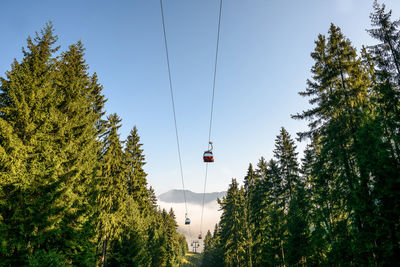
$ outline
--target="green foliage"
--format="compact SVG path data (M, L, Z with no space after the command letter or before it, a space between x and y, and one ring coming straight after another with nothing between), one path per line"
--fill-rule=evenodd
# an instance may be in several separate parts
M229 187L227 195L220 203L223 213L216 233L211 237L207 234L203 256L204 266L219 259L229 266L389 266L397 264L396 256L400 254L400 159L400 134L400 20L391 21L391 12L375 1L371 19L373 29L367 31L380 43L367 48L363 47L359 55L348 39L343 35L340 28L332 24L327 36L319 35L312 55L314 65L311 70L312 76L307 82L307 89L299 94L308 98L311 108L292 116L296 119L308 120L309 129L299 134L299 140L310 139L304 152L301 169L298 164L295 144L283 127L275 142L274 158L268 162L261 158L255 170L250 166L244 180L244 194L235 179ZM216 258L212 256L219 250L224 252Z
M115 113L103 121L105 99L96 74L90 75L84 59L84 48L81 42L69 46L67 50L55 56L59 48L55 46L57 40L51 22L33 38L27 38L27 48L23 49L23 59L19 62L15 60L4 78L0 78L0 266L94 266L101 262L109 266L161 266L165 264L178 265L187 250L185 238L177 232L175 218L172 211L166 217L157 208L157 200L152 189L147 189L146 174L143 170L144 158L136 126L131 132L124 151L118 133L121 121Z
M48 252L42 250L38 250L31 256L29 256L28 261L28 265L31 267L40 267L44 266L55 267L63 267L70 266L60 253L56 253L58 252L54 250L51 250Z
M147 174L144 172L143 167L145 164L144 160L143 149L141 149L142 144L140 142L140 138L136 126L131 130L129 137L128 135L127 139L125 149L126 160L128 165L128 192L136 201L139 205L140 211L148 213L150 207L149 198L150 194L147 188L147 183L146 178Z
M246 243L247 237L245 225L246 218L243 216L245 207L244 202L244 190L240 189L236 180L232 178L232 182L227 192L227 195L218 201L223 211L220 223L220 236L225 258L225 263L228 265L240 265L240 263L244 262L246 257Z
M24 51L24 57L20 63L15 61L7 75L7 79L1 79L1 124L5 126L1 128L1 184L0 188L2 224L1 239L5 241L1 251L9 264L21 264L27 261L27 257L34 254L36 250L57 248L71 262L77 261L77 254L93 248L92 244L81 240L91 240L90 232L84 230L92 211L88 206L85 183L90 181L93 177L96 164L97 144L96 140L97 134L93 127L97 122L97 116L92 108L90 81L83 58L83 49L80 43L73 45L57 59L51 56L59 49L53 47L57 39L54 35L52 25L48 24L33 40L28 38L28 49Z
M220 239L219 232L220 230L218 225L215 225L215 227L213 235L212 236L210 231L207 232L207 233L204 240L204 250L202 254L202 259L201 266L208 267L215 267L224 266L224 254L222 246Z

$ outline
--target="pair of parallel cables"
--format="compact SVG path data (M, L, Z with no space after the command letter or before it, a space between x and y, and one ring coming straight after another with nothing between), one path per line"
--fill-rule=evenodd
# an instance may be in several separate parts
M176 115L174 98L169 57L166 31L164 15L164 11L163 7L162 0L160 0L160 5L163 29L166 58L168 71L169 83L171 99L174 121L175 131L179 162L181 178L186 213L185 217L187 218L188 211L187 206L186 194L185 190L184 177L182 165L182 159L181 155L179 137L177 123ZM217 69L218 57L219 46L220 32L221 19L222 7L222 0L220 0L219 10L218 25L216 48L214 71L212 92L212 96L210 116L209 130L208 143L209 145L211 142L211 135L213 116L214 99ZM202 203L202 207L200 227L200 234L199 238L201 238L202 233L202 229L204 208L205 195L207 179L208 171L208 163L206 163L206 167L205 174L203 194ZM190 224L189 227L189 234L191 237L190 228Z

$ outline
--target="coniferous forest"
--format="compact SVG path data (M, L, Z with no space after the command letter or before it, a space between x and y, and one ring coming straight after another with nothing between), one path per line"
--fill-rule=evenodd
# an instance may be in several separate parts
M315 49L311 54L314 64L305 90L298 93L309 100L310 108L293 115L294 119L308 121L308 131L298 133L298 141L308 140L308 144L299 162L294 138L283 127L276 138L273 158L267 161L263 156L255 166L250 164L242 187L235 178L229 186L227 195L219 200L222 216L213 233L209 231L205 237L202 266L399 266L400 244L400 20L392 20L390 11L375 2L371 16L371 26L368 32L376 41L376 45L363 48L358 52L339 27L331 24L327 35L319 35L315 43Z
M105 116L104 105L106 100L96 74L90 75L84 57L84 48L81 41L69 46L66 51L59 51L53 27L50 22L33 38L28 38L22 60L13 62L10 69L0 81L0 266L177 266L188 249L184 235L178 234L174 211L158 210L156 197L152 188L147 186L146 174L143 169L145 159L137 128L133 128L125 141L120 140L118 130L121 126L121 120L115 113Z
M311 57L315 61L305 89L299 93L309 101L310 108L292 115L293 119L302 120L308 124L308 131L297 133L297 140L309 142L300 160L296 150L295 137L282 127L276 138L272 159L261 158L255 166L250 164L242 186L235 178L230 184L226 196L218 200L223 214L213 232L208 231L204 239L203 266L396 266L400 252L400 20L393 19L389 10L375 1L368 32L377 43L357 50L338 26L331 24L327 34L318 36ZM96 74L90 74L84 58L85 47L80 41L61 51L52 24L48 23L34 38L28 37L21 60L12 62L10 69L0 81L0 266L181 266L188 248L185 237L178 233L174 210L159 210L154 190L147 184L144 154L138 131L135 125L126 140L121 140L118 132L122 122L117 114L106 114L104 107L106 100Z

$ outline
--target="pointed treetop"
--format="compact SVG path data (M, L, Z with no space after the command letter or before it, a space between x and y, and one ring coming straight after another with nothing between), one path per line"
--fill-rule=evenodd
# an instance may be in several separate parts
M58 40L58 36L54 34L54 30L53 25L50 20L46 25L40 32L41 33L35 32L35 38L32 40L31 36L27 38L27 44L28 52L23 47L22 49L24 56L27 57L35 55L47 58L49 58L51 55L59 50L59 46L52 48L53 46Z

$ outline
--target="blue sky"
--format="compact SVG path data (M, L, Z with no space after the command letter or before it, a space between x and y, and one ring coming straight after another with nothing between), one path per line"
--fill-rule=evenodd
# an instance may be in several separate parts
M256 164L261 155L268 159L272 156L275 138L282 125L293 135L306 128L306 122L292 120L289 115L307 109L307 100L300 97L297 92L304 89L313 62L310 55L314 47L314 41L319 33L326 34L331 22L341 27L343 32L356 47L375 43L365 30L370 27L369 14L372 9L372 0L280 0L224 0L222 14L219 62L217 75L212 140L214 144L215 163L209 166L208 192L226 190L232 176L242 181L250 162ZM108 114L116 112L122 118L121 139L125 138L134 124L138 127L147 161L148 182L160 193L181 186L163 39L159 0L93 1L17 1L3 0L1 5L0 28L2 39L0 43L0 74L3 78L13 59L22 57L21 47L26 45L26 37L41 29L49 19L53 22L62 50L81 39L86 48L86 58L91 73L97 72L107 98L106 110ZM176 108L186 188L199 193L203 187L205 166L202 162L202 153L207 148L209 119L219 4L219 0L164 0L164 7ZM400 1L396 0L378 1L393 10L393 18L400 18ZM305 143L299 143L298 148L300 153Z

